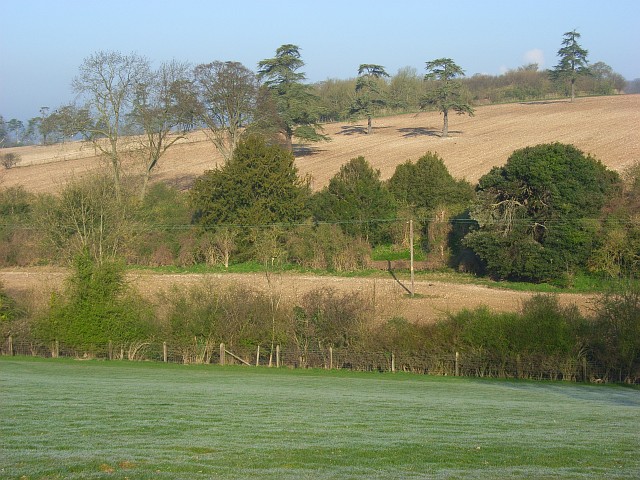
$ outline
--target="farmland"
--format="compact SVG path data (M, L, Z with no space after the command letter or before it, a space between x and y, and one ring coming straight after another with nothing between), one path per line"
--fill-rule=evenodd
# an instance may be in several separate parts
M438 134L442 119L436 111L374 119L374 135L367 136L359 123L337 123L325 125L325 132L332 141L296 147L296 163L301 175L310 175L313 187L320 190L349 158L362 155L388 179L397 165L407 160L415 160L427 151L438 152L453 175L475 181L494 166L503 164L513 150L529 145L558 141L572 144L599 159L610 168L620 171L640 159L640 136L636 130L640 120L640 95L581 98L575 102L558 101L486 106L478 108L474 117L452 117L450 138L442 139ZM446 312L485 305L499 311L516 310L530 294L503 291L476 285L451 284L446 278L417 279L416 290L420 297L410 300L403 297L404 289L389 276L378 278L340 278L279 274L275 286L281 294L293 297L320 286L330 286L339 290L356 290L371 296L379 305L378 313L388 318L399 314L410 320L432 321ZM23 147L12 150L20 154L21 160L17 167L2 171L2 186L22 185L32 192L56 192L68 180L100 168L100 162L89 145L73 142L59 145ZM193 132L162 159L154 179L187 189L196 177L222 161L202 132ZM8 293L31 296L38 292L47 295L52 288L60 288L65 271L36 268L1 270L0 279ZM132 281L149 297L173 285L193 284L203 279L196 275L155 275L147 273L132 273ZM219 284L242 283L267 289L265 275L223 275L216 278ZM587 295L563 295L560 300L565 304L576 303L584 312L591 307L592 298ZM129 159L129 170L136 170L135 161Z
M322 188L344 163L357 156L363 156L375 168L380 170L383 179L389 178L397 165L408 160L416 160L427 151L437 152L453 176L475 182L494 166L503 165L514 150L535 144L558 142L571 144L602 161L609 168L620 171L640 159L640 136L636 128L640 121L640 95L619 95L621 96L581 98L572 103L565 101L536 102L478 107L474 117L454 116L450 122L450 138L439 138L443 118L436 112L426 112L373 119L374 133L368 137L363 124L341 122L324 125L324 133L331 138L330 142L296 146L296 164L301 175L309 175L316 190ZM100 162L90 145L73 142L60 145L24 147L5 150L18 152L22 159L18 166L3 172L2 186L22 185L32 192L56 192L65 181L100 167ZM167 153L161 161L155 180L186 188L207 169L212 169L223 161L202 132L194 132ZM136 170L135 161L130 161L129 169Z
M640 475L638 422L640 418L640 402L637 389L610 386L494 381L377 373L360 374L306 370L280 370L257 367L223 367L170 365L147 363L47 360L1 357L0 364L1 403L0 416L0 476L11 478L242 478L266 474L280 478L632 478Z

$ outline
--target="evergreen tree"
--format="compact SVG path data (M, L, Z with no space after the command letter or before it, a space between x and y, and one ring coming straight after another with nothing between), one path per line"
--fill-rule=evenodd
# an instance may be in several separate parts
M359 67L355 90L356 94L354 102L351 107L351 115L365 115L367 118L367 134L372 134L372 117L375 113L375 109L385 105L386 101L381 88L381 79L384 77L389 77L383 66L371 64L363 64Z
M293 151L292 138L296 137L306 141L319 141L329 139L320 133L322 127L318 124L320 113L317 97L313 93L311 86L302 83L305 78L304 73L299 71L304 65L297 45L287 44L278 48L274 58L262 60L258 64L258 79L263 80L270 96L259 98L257 118L253 128L265 130L275 129L285 137L286 146L289 151Z
M194 220L206 228L213 228L223 224L246 225L262 225L287 222L295 222L305 218L307 214L308 184L298 177L293 155L278 146L268 145L263 138L253 135L239 142L230 161L219 169L206 172L197 179L191 193L191 200L195 213Z
M390 230L388 220L395 219L396 215L396 203L392 195L381 181L379 171L373 169L363 157L357 157L341 167L340 171L331 179L328 186L314 196L313 204L315 221L324 222L339 222L346 233L367 240L373 245L390 241Z
M558 279L564 274L585 267L596 240L597 220L605 203L619 188L619 174L609 170L600 162L570 145L556 143L531 147L515 151L504 166L494 168L479 180L476 201L471 214L480 228L465 237L465 243L484 261L489 272L495 277L539 281Z
M421 103L422 108L429 106L435 106L443 115L443 124L442 137L448 137L448 115L449 111L454 111L460 114L467 114L471 116L474 114L473 108L467 103L464 100L462 92L462 83L457 79L464 76L464 71L452 60L448 58L441 58L432 61L426 62L426 68L427 72L424 77L426 81L434 82L434 86L430 91L423 99Z
M578 77L589 73L588 63L587 59L588 51L584 49L578 44L578 39L582 36L575 30L564 33L562 44L562 48L558 49L559 62L550 73L554 80L569 80L571 88L571 102L575 97L575 83Z

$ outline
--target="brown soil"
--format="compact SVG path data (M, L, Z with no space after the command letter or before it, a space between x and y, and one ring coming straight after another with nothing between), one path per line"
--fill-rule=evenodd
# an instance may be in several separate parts
M448 312L457 312L463 309L471 309L484 305L495 311L512 311L521 309L523 301L534 294L476 285L451 283L446 281L420 280L415 281L415 298L410 298L405 289L389 276L353 278L291 274L272 274L267 282L266 274L156 274L145 271L128 274L130 281L144 296L153 301L160 292L166 291L173 286L180 288L211 281L222 289L235 285L241 285L270 294L291 304L307 292L321 288L330 288L342 292L359 292L364 300L375 303L375 321L386 320L399 315L411 321L426 322L436 321ZM61 288L68 273L62 269L27 268L0 270L0 280L8 294L22 297L36 296L46 301L51 291ZM584 313L592 307L593 296L578 294L560 294L558 298L562 305L577 305ZM408 274L398 275L405 288L411 288Z
M314 189L321 189L345 162L361 155L387 178L392 175L397 165L408 160L414 161L428 151L435 152L443 159L452 175L475 182L492 168L503 164L514 150L527 146L555 142L569 143L600 160L609 168L619 171L640 160L640 95L621 95L608 97L579 98L572 103L568 101L534 102L479 107L474 117L453 115L450 119L450 137L441 139L442 117L438 112L427 112L374 119L374 134L366 135L365 125L356 123L334 123L325 125L325 133L331 138L330 142L296 146L296 163L302 175L310 175ZM17 152L22 157L18 166L3 172L0 180L4 186L21 185L33 192L54 192L67 180L100 167L100 162L91 146L77 142L62 145L25 147L4 150ZM155 175L155 181L166 181L186 188L206 170L214 168L223 161L203 132L194 132L168 152L162 159Z
M311 175L314 189L321 189L344 163L361 154L388 179L397 165L408 160L416 160L427 151L438 152L453 175L474 182L493 167L502 165L515 149L542 143L558 142L569 143L594 156L610 168L619 171L640 160L640 94L610 97L580 98L572 103L566 101L536 102L480 107L474 117L454 116L450 119L450 138L439 138L443 119L436 111L374 119L374 135L365 135L364 125L353 123L334 123L325 126L325 133L331 137L331 142L297 147L296 163L302 175ZM471 285L464 285L435 281L418 281L415 288L420 298L408 299L403 289L391 277L371 278L349 278L291 275L275 275L271 292L291 298L318 287L332 287L340 290L359 291L376 303L377 319L400 315L412 320L432 321L446 312L484 305L496 310L511 311L518 309L531 294ZM83 175L101 166L91 146L77 142L62 145L26 147L4 150L17 152L22 157L18 166L1 173L2 186L22 185L32 192L55 192L68 179ZM223 161L202 132L195 132L182 141L161 160L155 179L187 188L198 175ZM0 271L0 279L9 293L46 296L51 289L59 287L66 273L61 270L24 269ZM132 275L133 282L148 296L173 284L182 285L206 280L202 275L158 275L141 273ZM255 288L268 289L265 275L206 275L209 280L225 285L243 283ZM591 297L582 295L559 295L563 304L575 303L585 312L591 303Z

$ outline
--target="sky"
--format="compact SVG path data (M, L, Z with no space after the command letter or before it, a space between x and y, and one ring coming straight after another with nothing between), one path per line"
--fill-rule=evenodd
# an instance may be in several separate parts
M592 63L603 61L628 80L640 78L640 0L459 0L452 2L437 0L261 0L228 1L208 0L173 1L157 0L1 0L0 5L0 114L7 120L14 118L24 121L39 115L40 107L47 106L52 110L74 100L71 83L84 59L97 52L117 51L124 54L136 53L149 59L154 66L174 59L195 64L229 60L238 61L255 71L260 60L273 57L277 48L285 43L299 46L308 83L332 78L343 79L355 77L360 63L381 64L391 76L404 67L413 67L421 74L427 61L445 57L451 58L470 76L477 73L496 75L529 63L538 63L541 68L552 68L557 62L563 34L574 29L581 34L580 45L589 51L588 59Z

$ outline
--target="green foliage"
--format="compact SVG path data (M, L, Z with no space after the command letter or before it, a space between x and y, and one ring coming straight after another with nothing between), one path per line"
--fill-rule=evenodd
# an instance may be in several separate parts
M319 107L317 98L314 94L311 86L301 82L305 79L304 73L297 71L304 66L298 46L289 43L278 48L274 58L262 60L258 64L258 79L263 80L273 102L265 100L258 103L258 124L265 123L262 128L274 128L284 135L288 149L292 151L292 138L295 136L307 141L314 141L327 140L328 138L320 133L321 128L318 122L321 113Z
M4 339L4 337L12 334L15 328L14 326L17 320L18 320L25 315L24 310L19 306L17 301L5 292L3 284L0 281L0 338Z
M359 270L367 267L371 253L371 247L364 241L360 239L355 239L344 233L340 226L327 224L303 225L296 228L287 235L286 246L289 261L306 268L329 271L344 272Z
M566 32L563 36L562 46L558 51L559 62L550 73L553 80L560 80L569 79L571 86L571 100L575 95L574 89L576 80L579 76L588 74L589 72L587 57L588 51L584 49L579 45L578 40L581 36L576 30L570 32Z
M595 313L595 333L592 337L592 356L608 368L609 375L613 380L622 381L636 381L640 376L640 285L636 282L624 284L619 288L603 295L596 304Z
M408 161L397 166L393 176L389 180L387 184L389 189L399 203L407 206L411 217L416 217L422 220L421 237L422 248L427 252L435 252L432 259L442 263L448 263L445 252L457 251L459 239L457 234L453 230L454 226L449 219L460 214L468 208L473 197L473 187L466 180L457 180L452 177L441 159L437 154L428 152L415 163Z
M197 179L191 192L191 203L195 211L194 221L208 229L225 224L248 226L296 222L305 218L307 214L307 202L309 190L305 182L298 177L293 155L279 147L267 145L263 139L253 135L239 143L231 160L219 169L207 172Z
M338 222L345 233L364 239L373 245L390 241L390 228L388 221L394 219L396 215L396 203L392 195L380 179L380 172L373 169L363 157L357 157L342 166L339 172L330 180L329 185L313 196L313 212L315 220L321 222Z
M154 183L149 189L142 203L137 206L134 212L134 219L138 228L137 234L126 244L126 257L128 263L133 264L158 266L178 263L181 246L188 239L196 236L190 224L193 213L190 207L188 194L171 187L164 183Z
M335 79L328 79L313 85L314 91L317 96L322 114L320 121L339 121L347 119L349 110L353 97L353 93L355 90L355 80L349 79L345 80Z
M455 180L448 171L442 159L435 153L428 152L413 163L409 161L397 166L393 176L388 180L388 188L399 203L412 206L427 215L431 215L440 207L447 206L452 213L456 214L468 207L473 197L473 186L465 180Z
M107 349L109 342L127 348L134 343L148 339L152 332L150 309L143 301L137 298L125 283L123 266L114 262L103 262L99 264L86 252L75 259L74 272L69 280L66 291L63 295L52 295L49 315L42 321L37 330L37 336L42 340L51 341L58 340L62 344L79 352L95 353Z
M371 119L377 109L386 104L386 100L383 90L385 86L383 78L389 76L383 66L371 64L362 64L359 68L355 88L355 98L350 110L350 114L355 116L364 115L368 121L367 133L372 134Z
M36 232L32 229L33 211L36 197L21 186L0 189L0 265L4 266L27 265L31 264L37 260L40 253L37 247L38 240Z
M599 231L600 241L589 260L589 267L591 271L604 275L609 278L637 278L640 274L640 225L639 221L640 203L640 163L635 163L624 172L624 187L620 194L611 198L605 208L605 214L601 218Z
M330 288L321 288L310 292L303 296L299 306L294 307L294 316L293 335L297 346L306 354L308 347L352 347L358 343L364 332L363 326L370 313L367 303L359 293L340 293Z
M61 259L70 260L76 256L88 253L98 262L115 259L123 255L136 233L135 211L136 207L133 194L123 185L116 187L113 180L103 175L96 175L69 182L62 190L58 196L43 196L37 204L36 222L42 233L42 241L52 255L54 262Z
M572 146L557 143L525 148L514 152L503 167L496 167L479 180L477 198L471 217L478 222L480 229L466 236L465 244L474 250L486 264L488 272L499 278L521 279L543 281L561 277L565 273L585 267L596 240L596 221L605 202L619 189L619 176L601 163Z
M528 364L552 361L557 368L564 364L577 364L577 359L584 354L584 347L588 340L584 335L587 325L586 321L575 307L562 307L555 296L537 295L524 302L520 312L512 313L491 312L487 307L480 307L474 310L464 310L458 313L449 315L448 320L438 324L436 329L446 334L438 336L446 343L439 348L445 348L448 342L454 343L449 347L462 351L468 359L477 358L481 363L481 368L486 371L502 372L508 364L517 363L521 374Z
M463 84L457 79L464 76L464 72L452 59L446 58L442 58L426 62L426 69L425 80L432 82L433 84L421 101L421 107L425 109L428 105L434 107L439 111L443 113L444 121L442 135L445 138L448 134L448 111L454 111L459 114L466 114L473 116L474 110L469 103L465 100L463 90Z

